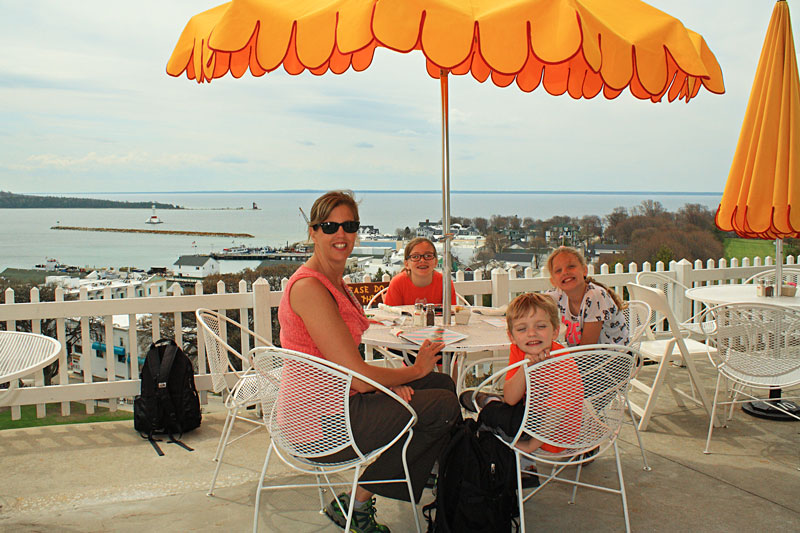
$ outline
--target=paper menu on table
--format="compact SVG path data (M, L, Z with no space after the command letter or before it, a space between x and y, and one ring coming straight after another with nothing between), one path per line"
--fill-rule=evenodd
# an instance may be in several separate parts
M482 316L481 320L493 326L500 328L507 328L507 322L505 318L496 317L492 317Z
M432 326L412 331L404 331L398 334L399 336L408 341L420 345L427 339L431 337L437 329L441 328L438 326ZM449 344L457 342L466 338L467 335L454 331L445 328L442 334L442 342Z

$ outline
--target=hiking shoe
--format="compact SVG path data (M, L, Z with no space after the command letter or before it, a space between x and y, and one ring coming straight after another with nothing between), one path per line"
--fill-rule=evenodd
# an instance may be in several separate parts
M432 489L436 486L438 476L434 473L431 473L426 481L425 488Z
M584 466L590 464L594 461L594 459L590 459L591 458L595 456L598 452L598 448L594 448L584 453L579 456L579 460L588 459L589 459L589 460L584 463Z
M355 508L353 512L349 533L390 533L389 527L375 522L376 510L374 506L375 502L375 498L371 498L362 508ZM340 527L344 528L346 524L346 511L349 507L350 503L350 495L346 493L340 493L337 498L341 505L337 504L336 499L332 500L324 509L325 514L335 523Z
M540 484L539 478L537 474L537 470L535 466L532 466L526 469L529 474L522 473L522 485L523 489L534 488L539 486Z
M487 404L493 401L502 401L499 395L488 393L478 392L475 398L475 402L473 404L472 396L474 392L474 389L466 389L459 396L459 401L462 407L468 411L475 413L477 413L479 409L483 409Z

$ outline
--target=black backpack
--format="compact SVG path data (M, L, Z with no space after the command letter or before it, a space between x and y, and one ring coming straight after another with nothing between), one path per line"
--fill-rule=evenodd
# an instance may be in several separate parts
M198 427L202 421L198 394L194 382L194 369L192 363L174 341L162 339L151 344L140 374L141 394L134 399L134 428L149 441L159 455L164 455L153 436L155 434L165 434L169 436L169 443L175 443L190 451L194 451L179 440L182 434Z
M489 431L479 429L479 423L472 419L466 419L463 424L458 424L454 429L451 440L440 458L435 501L423 507L423 513L428 523L428 533L500 533L511 531L512 523L517 525L518 507L516 492L516 464L513 452Z

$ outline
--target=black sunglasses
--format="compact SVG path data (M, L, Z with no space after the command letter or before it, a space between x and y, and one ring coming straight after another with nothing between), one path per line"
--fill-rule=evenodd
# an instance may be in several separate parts
M360 222L352 219L351 221L337 222L328 221L312 225L312 229L316 230L321 228L324 234L333 234L337 232L340 226L342 227L346 233L356 233L360 226Z

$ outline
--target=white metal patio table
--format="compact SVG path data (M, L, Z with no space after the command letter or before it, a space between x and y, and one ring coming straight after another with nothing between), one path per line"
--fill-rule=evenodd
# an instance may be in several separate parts
M498 316L485 317L473 312L468 325L458 325L454 324L444 327L449 330L466 335L464 339L445 345L442 351L442 372L449 374L453 354L461 352L466 353L503 350L510 348L510 341L506 332L505 318ZM373 322L362 337L362 343L397 350L406 350L415 351L419 349L419 345L396 336L396 328L405 331L413 331L426 326L398 325L389 326L382 324L377 324ZM374 320L395 319L400 317L371 309L367 312L374 315ZM442 317L436 317L434 325L442 325ZM413 310L413 306L402 306L408 310ZM497 325L501 320L502 326Z
M690 288L685 291L685 295L689 299L702 302L711 305L742 302L745 303L756 303L778 305L796 308L800 308L800 297L794 296L793 297L785 296L776 297L772 296L758 296L756 292L757 288L755 284L728 284L726 285L712 285L701 287Z
M62 347L60 342L56 339L39 334L13 331L0 331L0 384L12 381L29 375L49 365L57 359Z

